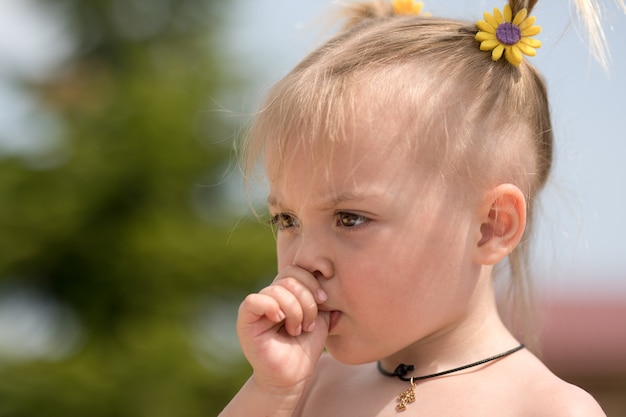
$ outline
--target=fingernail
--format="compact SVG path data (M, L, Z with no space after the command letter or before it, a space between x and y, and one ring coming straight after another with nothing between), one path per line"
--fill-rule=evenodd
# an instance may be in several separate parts
M319 304L325 302L328 298L327 294L322 289L318 289L316 292L316 298Z
M296 330L295 335L295 336L299 336L302 332L302 325L299 325Z
M308 332L312 332L315 329L316 325L316 324L317 323L313 322L307 327L306 331Z
M284 312L281 310L279 310L278 315L278 321L281 321L285 320L286 316Z

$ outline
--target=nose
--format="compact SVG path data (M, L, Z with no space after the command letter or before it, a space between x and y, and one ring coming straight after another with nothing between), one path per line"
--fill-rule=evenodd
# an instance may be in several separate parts
M331 279L334 275L334 267L332 259L332 247L321 236L314 234L300 235L297 240L293 259L293 264L308 271L318 279Z

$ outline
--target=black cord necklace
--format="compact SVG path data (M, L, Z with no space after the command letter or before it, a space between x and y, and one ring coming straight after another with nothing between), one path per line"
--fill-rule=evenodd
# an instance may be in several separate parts
M404 411L409 403L415 402L415 395L414 391L415 385L414 381L423 380L453 373L493 361L509 355L518 351L524 348L525 344L520 344L519 346L499 354L465 365L444 371L422 376L418 376L406 377L407 374L415 369L414 365L399 364L393 372L389 372L384 369L380 361L377 362L377 369L382 375L390 377L397 377L401 380L410 382L410 387L399 395L397 399L398 403L396 407L397 411Z

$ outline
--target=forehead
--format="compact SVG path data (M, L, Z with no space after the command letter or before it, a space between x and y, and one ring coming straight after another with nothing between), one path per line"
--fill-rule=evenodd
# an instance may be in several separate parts
M372 86L359 88L353 79L345 82L329 82L320 89L329 91L316 93L315 97L293 100L281 96L282 103L277 111L270 111L266 116L265 129L261 129L261 139L264 144L264 156L266 170L270 178L280 175L281 171L297 160L297 164L306 163L314 167L318 174L330 170L347 174L347 169L355 169L366 165L374 170L380 160L393 159L406 159L411 149L416 147L416 136L407 128L411 123L403 113L394 111L394 103L386 99L383 91Z
M335 181L333 186L337 186L337 178L354 181L379 177L378 182L404 181L412 175L425 176L441 175L444 158L450 147L446 145L445 136L456 131L452 125L462 119L436 104L441 101L442 90L449 90L439 83L436 91L432 83L420 81L406 75L416 73L404 68L364 72L327 78L298 73L288 76L273 89L255 125L252 137L263 150L255 155L263 156L266 174L271 183L287 177L292 180L300 173L305 172L298 182L302 184L315 180Z
M385 67L355 71L348 74L325 74L322 69L315 67L291 74L279 82L271 91L254 124L251 137L254 143L262 147L266 157L271 156L271 161L267 163L268 171L280 169L289 155L299 152L309 152L319 160L328 160L328 153L346 153L355 150L344 147L344 142L374 149L378 152L390 153L399 147L413 155L421 164L442 159L433 154L445 152L445 136L464 129L457 125L465 119L467 111L460 113L458 103L463 95L454 83L435 82L436 74L426 64L414 65L405 64L394 67ZM252 152L252 157L262 155Z
M287 147L280 152L271 146L266 149L266 159L270 189L269 203L274 206L299 204L310 202L323 206L337 205L347 201L396 199L400 203L413 194L407 190L421 188L422 195L431 186L405 146L396 143L396 138L380 134L384 132L379 129L357 129L341 141L328 142L322 139L307 141L291 141Z
M306 165L318 174L331 172L347 174L351 171L357 170L374 171L383 161L392 160L398 163L409 158L409 141L403 135L396 119L383 114L372 115L364 105L344 116L342 125L303 126L300 130L289 130L283 133L275 132L273 138L266 140L264 152L265 167L270 179L280 176L283 170L293 171L288 168Z

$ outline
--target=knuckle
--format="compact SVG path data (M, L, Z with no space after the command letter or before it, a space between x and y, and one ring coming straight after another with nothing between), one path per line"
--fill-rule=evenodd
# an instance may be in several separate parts
M318 311L318 306L315 300L310 300L305 307L306 312L312 315L316 315Z
M295 294L290 291L282 286L276 285L272 285L263 289L261 292L263 294L273 298L282 306L288 309L295 311L300 310L301 308L299 301Z
M247 308L252 304L254 303L257 296L257 294L248 294L242 301L239 306L239 311L241 311Z
M301 290L302 289L302 285L296 278L290 277L286 277L282 279L281 278L279 285L283 287L291 292L297 292Z
M284 297L285 295L286 289L279 285L275 285L273 284L263 289L263 290L259 293L271 296L275 298L278 297Z

